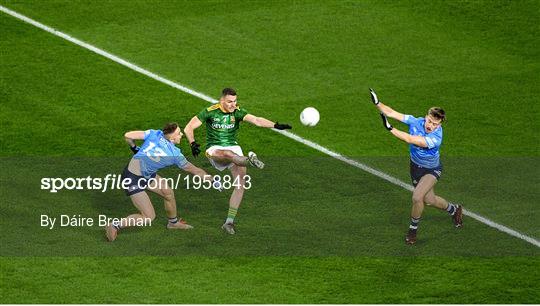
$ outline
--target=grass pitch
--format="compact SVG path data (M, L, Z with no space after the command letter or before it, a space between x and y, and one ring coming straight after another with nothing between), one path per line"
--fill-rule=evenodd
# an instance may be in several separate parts
M538 248L467 218L463 230L454 230L447 215L427 209L419 233L420 243L411 249L402 240L408 221L410 193L270 131L243 124L239 140L246 151L253 148L269 165L264 171L252 171L255 187L247 193L238 218L238 235L229 238L218 230L226 213L228 194L176 190L179 212L197 227L191 233L165 231L163 210L157 198L153 197L158 217L153 228L123 231L115 243L104 243L103 231L96 227L47 230L38 226L41 213L124 216L134 209L122 192L60 192L54 195L39 189L40 178L119 173L131 156L121 137L126 130L155 128L172 119L182 125L207 104L6 15L0 13L1 71L1 213L1 296L4 303L539 303ZM168 78L215 97L224 86L237 87L241 104L257 115L294 124L294 132L338 152L367 163L407 181L407 146L390 137L382 128L367 95L367 86L376 88L382 100L398 110L420 116L433 104L443 105L449 114L442 151L446 169L438 189L446 198L463 202L469 209L532 236L539 237L538 184L538 127L539 65L537 29L538 3L534 1L496 2L382 2L378 1L302 2L113 2L99 3L74 2L2 1L3 5L113 53ZM307 105L318 107L322 120L316 128L301 127L297 119L299 112ZM189 158L194 163L209 170L207 161ZM174 177L177 172L169 169L162 174ZM188 145L180 145L187 156Z

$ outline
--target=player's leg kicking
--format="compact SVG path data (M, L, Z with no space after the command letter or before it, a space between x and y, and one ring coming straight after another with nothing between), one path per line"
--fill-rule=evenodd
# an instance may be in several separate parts
M208 158L213 160L218 163L226 165L232 163L238 166L246 166L250 165L260 169L264 168L264 164L257 156L254 152L249 152L247 157L242 155L240 155L235 152L231 150L215 149L207 153Z

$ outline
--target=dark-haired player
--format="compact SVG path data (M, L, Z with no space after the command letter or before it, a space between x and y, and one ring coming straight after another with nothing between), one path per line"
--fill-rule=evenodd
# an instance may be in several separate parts
M451 203L435 194L434 187L442 173L442 165L440 161L439 149L442 143L443 133L441 124L445 121L446 114L442 108L437 107L433 107L429 109L426 116L416 118L410 115L405 115L398 112L380 102L379 101L375 92L371 88L370 90L372 101L378 108L385 128L398 138L410 144L410 173L414 188L412 199L411 221L407 235L405 240L407 244L414 244L416 241L418 225L424 208L424 203L446 211L451 215L455 227L462 227L462 206L460 205ZM388 121L387 117L401 121L409 126L409 133L401 131L393 127Z
M244 108L240 108L237 103L237 94L235 90L231 88L225 88L222 92L219 103L203 109L198 115L194 116L186 126L184 130L187 138L190 143L193 155L196 156L200 153L200 146L196 141L194 137L194 131L204 123L206 126L206 155L214 167L221 171L226 169L230 169L234 182L238 182L235 187L229 201L229 208L227 217L222 227L228 234L235 234L234 220L243 197L246 172L246 166L250 165L254 167L262 169L264 167L264 163L258 159L257 155L253 152L249 152L247 157L243 154L242 150L237 141L237 133L239 129L241 121L246 121L259 127L274 128L281 130L287 129L291 129L291 125L275 123L267 119L249 114Z

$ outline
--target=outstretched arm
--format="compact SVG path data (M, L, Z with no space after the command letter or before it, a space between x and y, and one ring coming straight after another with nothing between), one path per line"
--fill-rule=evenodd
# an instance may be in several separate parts
M400 121L403 122L404 120L404 114L402 114L394 110L388 106L379 101L377 95L374 90L370 88L370 92L372 101L374 104L379 110L382 113L386 116Z
M275 123L265 118L261 117L257 117L253 115L249 114L247 114L244 118L243 120L255 125L259 127L272 128L274 127Z
M420 147L427 148L428 146L424 137L420 136L414 136L407 133L399 130L398 129L395 129L391 130L391 133L398 138L410 144L416 145L416 146Z
M203 169L199 168L192 164L188 162L182 169L187 172L200 177L204 180L202 181L212 181L212 176L206 173Z
M404 121L404 114L398 112L394 110L388 106L384 105L383 103L379 103L377 106L380 111L388 117L398 120L402 122Z
M249 114L247 114L243 119L243 120L255 125L259 127L271 128L275 128L281 130L287 129L291 129L292 128L290 125L286 124L280 124L277 122L275 123L265 118L261 117L257 117L253 115Z
M400 139L410 144L417 145L415 146L426 148L428 147L427 143L424 137L411 135L405 132L399 130L393 127L388 121L387 117L382 113L380 113L383 124L384 127L388 130L395 136Z
M213 188L221 192L223 189L221 182L218 180L214 181L212 175L206 173L203 169L199 168L188 162L182 169L196 176L199 176L205 182L211 182Z

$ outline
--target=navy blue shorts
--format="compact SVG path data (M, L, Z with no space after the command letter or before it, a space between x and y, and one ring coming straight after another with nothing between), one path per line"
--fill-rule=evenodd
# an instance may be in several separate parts
M136 194L145 190L146 188L148 179L142 176L137 175L133 173L128 170L128 166L126 166L123 171L122 176L122 181L129 178L130 180L129 184L127 184L127 188L125 190L126 195L129 196ZM150 178L152 178L156 177L156 173L153 173Z
M426 175L429 174L433 175L438 180L439 180L442 174L442 164L439 164L439 166L435 168L426 168L418 165L411 160L410 163L410 173L412 182L414 187L416 187L421 178Z

